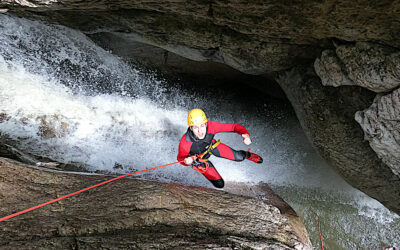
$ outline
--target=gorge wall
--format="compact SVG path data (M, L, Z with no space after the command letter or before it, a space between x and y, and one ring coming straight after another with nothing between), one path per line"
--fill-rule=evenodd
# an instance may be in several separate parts
M115 183L111 183L2 222L2 231L0 239L0 249L31 249L35 248L54 249L110 249L164 249L168 248L191 249L215 249L220 248L239 249L312 249L306 230L293 210L266 186L256 187L264 199L246 196L246 190L241 190L233 185L228 185L231 191L242 195L234 195L222 191L205 188L130 179L126 178ZM69 192L79 190L88 186L102 182L111 178L100 175L84 175L41 169L0 157L0 188L1 214L10 214L60 197Z

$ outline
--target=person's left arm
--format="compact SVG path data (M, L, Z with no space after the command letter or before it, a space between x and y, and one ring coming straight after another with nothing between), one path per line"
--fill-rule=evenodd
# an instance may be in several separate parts
M249 145L251 142L249 133L245 127L239 124L232 124L222 123L214 121L209 121L208 124L209 128L209 132L214 134L222 132L234 132L241 135L242 135L243 139L244 137L243 142L247 145Z

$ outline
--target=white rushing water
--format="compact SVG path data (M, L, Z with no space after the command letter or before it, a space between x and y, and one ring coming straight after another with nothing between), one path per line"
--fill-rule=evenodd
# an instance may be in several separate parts
M231 123L240 123L248 129L252 137L251 150L263 156L264 162L261 166L250 162L234 162L214 157L212 161L226 181L235 181L255 183L267 182L287 201L291 204L303 219L314 245L318 248L319 240L316 216L308 210L313 209L320 217L327 249L382 249L387 246L400 247L400 218L372 199L351 187L326 165L309 144L290 108L266 99L256 99L242 91L197 89L189 90L166 84L149 73L145 73L97 46L82 33L60 26L48 25L40 22L17 18L2 14L0 18L0 133L18 142L18 147L28 152L62 162L83 164L90 171L100 170L117 174L132 172L176 161L178 142L187 129L186 118L188 110L198 107L205 110L210 120ZM146 173L141 177L189 185L211 186L203 176L187 167L176 165ZM237 134L223 133L216 137L236 149L248 149Z

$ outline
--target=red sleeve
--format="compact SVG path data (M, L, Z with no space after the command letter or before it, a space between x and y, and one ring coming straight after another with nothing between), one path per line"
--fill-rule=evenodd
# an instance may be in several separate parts
M245 127L239 124L233 124L221 123L213 121L208 121L208 129L209 133L213 133L214 134L222 132L234 132L241 135L244 134L249 134L249 133Z
M191 144L190 142L186 141L186 133L182 138L179 144L179 151L177 156L177 160L179 161L183 161L189 155ZM182 165L188 166L190 165L187 165L183 162L181 162Z

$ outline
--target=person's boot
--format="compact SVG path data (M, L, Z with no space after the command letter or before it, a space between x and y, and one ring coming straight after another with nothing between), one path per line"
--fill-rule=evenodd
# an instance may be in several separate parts
M247 151L247 155L246 157L247 159L256 163L261 164L263 161L262 157L259 156L259 155L252 153L249 151Z

